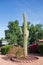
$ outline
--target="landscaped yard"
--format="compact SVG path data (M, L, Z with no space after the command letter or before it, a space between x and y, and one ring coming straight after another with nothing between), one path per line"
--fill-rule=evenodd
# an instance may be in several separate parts
M31 54L33 55L29 54L29 57L30 59L23 61L25 60L22 61L21 59L21 62L12 61L8 59L7 59L5 55L0 55L0 65L43 65L43 56L36 55L35 53L35 55ZM35 59L36 58L38 59Z

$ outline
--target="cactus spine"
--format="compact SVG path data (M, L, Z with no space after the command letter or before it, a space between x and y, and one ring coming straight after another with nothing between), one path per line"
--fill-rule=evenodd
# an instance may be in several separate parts
M25 56L26 58L28 54L27 51L27 40L28 36L27 33L28 35L27 30L28 32L27 28L27 24L26 13L23 14L24 24L24 35L23 33L24 39L24 50Z

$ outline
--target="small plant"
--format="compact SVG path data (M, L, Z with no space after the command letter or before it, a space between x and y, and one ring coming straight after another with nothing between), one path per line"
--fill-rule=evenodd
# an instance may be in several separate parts
M5 54L3 55L7 54L7 53L12 46L13 45L5 45L7 46L2 46L1 49L1 54Z
M41 43L38 45L38 49L39 53L43 55L43 43Z

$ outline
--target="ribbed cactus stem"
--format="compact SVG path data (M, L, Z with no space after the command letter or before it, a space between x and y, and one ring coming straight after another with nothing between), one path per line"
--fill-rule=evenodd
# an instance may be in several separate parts
M23 14L24 24L24 35L23 33L24 37L24 48L25 58L27 55L27 24L26 13Z

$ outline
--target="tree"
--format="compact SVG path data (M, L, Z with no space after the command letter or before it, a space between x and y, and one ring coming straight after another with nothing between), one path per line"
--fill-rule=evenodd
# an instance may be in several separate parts
M43 28L42 24L35 24L37 25L30 24L29 26L28 24L28 29L30 32L29 36L29 40L30 44L31 44L40 39L43 39L43 30L42 26Z
M22 37L19 24L18 21L18 20L14 21L10 21L8 24L8 30L5 30L5 37L7 40L8 41L12 44L17 44L18 46L21 42L21 37Z

